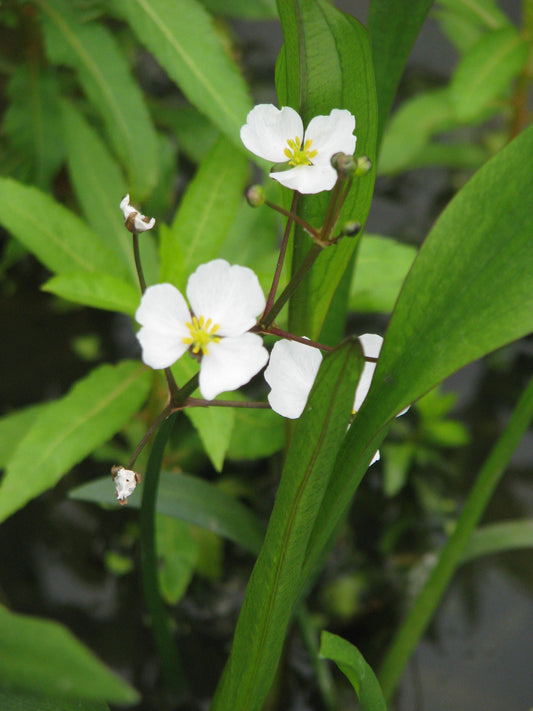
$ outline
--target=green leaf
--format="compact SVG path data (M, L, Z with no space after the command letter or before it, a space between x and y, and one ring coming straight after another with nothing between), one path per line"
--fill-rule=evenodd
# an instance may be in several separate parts
M54 277L47 281L41 288L60 297L73 302L96 308L121 312L132 316L140 303L140 293L131 283L107 274L77 271L65 273Z
M377 143L379 148L384 128L391 108L396 89L412 47L429 10L434 0L411 0L407 3L390 0L371 0L369 8L368 25L372 41L372 57L374 65L375 79L378 101L378 109L379 125Z
M377 131L377 109L370 43L367 32L357 20L337 10L326 0L277 0L285 41L276 72L276 83L279 105L288 105L299 111L306 125L313 116L328 114L334 108L348 109L356 117L357 155L366 155L374 163ZM289 315L290 331L318 339L335 293L357 245L357 240L343 239L338 244L323 251L312 269L291 300ZM366 177L355 180L344 206L340 221L355 220L364 224L371 202L375 173L373 169ZM300 197L297 213L311 224L318 227L322 224L330 193L326 192L318 195ZM293 272L301 262L311 246L309 236L297 227L295 235L293 257Z
M264 537L263 525L251 510L232 496L216 486L197 477L179 473L162 472L157 497L157 512L198 526L238 544L252 553L258 553ZM110 477L105 477L76 488L70 493L71 497L81 500L118 506ZM140 508L140 497L133 496L128 501L128 505L134 508Z
M175 606L183 596L193 576L199 553L199 544L192 534L189 525L178 519L159 514L156 518L156 536L157 542L156 546L159 564L158 570L161 593L167 603Z
M48 195L32 187L28 187L9 178L0 178L0 223L9 231L50 270L58 273L77 270L109 272L112 268L119 276L125 273L118 268L114 253L86 224L70 211L56 202Z
M230 17L252 19L275 19L277 16L275 0L254 0L254 3L247 0L202 0L202 2L211 13L215 14L226 15Z
M494 31L482 37L464 56L455 71L450 86L451 97L457 117L462 121L472 120L500 97L520 71L527 60L529 52L528 44L513 27Z
M240 150L244 150L239 135L240 128L244 123L251 106L245 83L232 61L224 49L210 17L196 0L180 0L179 4L172 0L116 0L116 5L135 33L189 100L217 126Z
M120 202L128 191L121 169L95 130L91 127L82 114L65 102L63 106L63 126L66 145L69 174L77 197L88 222L98 235L112 248L123 263L129 267L130 277L137 283L137 275L132 245L132 237L125 227L123 214L119 207Z
M518 520L486 525L475 530L462 553L462 563L467 562L482 556L520 549L533 547L533 520Z
M205 450L215 469L221 471L230 441L235 419L235 412L233 408L219 407L192 407L184 409L184 413L192 423L199 435ZM187 355L172 366L172 371L178 384L182 387L198 370L196 362ZM221 394L218 398L228 399L228 394ZM230 393L229 398L233 397L234 393Z
M357 259L357 268L355 276L350 292L350 308L355 311L362 312L380 312L387 313L392 311L402 285L413 262L417 251L413 245L406 245L390 238L372 235L363 235Z
M39 404L26 407L8 414L0 418L0 467L5 467L12 455L18 443L26 433L36 419L47 406L46 404Z
M71 701L66 699L56 700L39 696L35 696L20 692L13 692L5 691L0 689L0 707L5 711L109 711L108 705L102 701L78 700Z
M42 68L35 62L21 65L16 69L10 79L7 91L10 98L10 103L4 115L3 130L8 138L12 147L20 153L23 160L29 162L32 181L41 188L46 189L59 168L64 157L64 150L60 119L59 95L56 78L52 71Z
M20 442L9 463L0 487L0 522L6 518L34 497L56 484L62 475L99 445L105 442L119 430L138 409L146 397L151 383L151 374L140 364L126 361L117 366L101 366L77 383L66 396L47 406Z
M336 453L345 434L353 403L353 393L362 365L359 342L355 339L346 342L323 361L303 415L298 420L287 456L265 540L249 582L236 630L230 658L213 702L212 710L255 711L261 708L275 674L293 607L298 597L300 572L304 561L308 539L321 502L324 489L332 473Z
M194 163L200 163L213 148L220 134L216 127L212 124L206 116L193 106L186 104L178 106L170 106L162 101L152 101L153 109L158 118L158 125L167 129L176 139L180 153L185 155Z
M496 0L468 0L468 3L463 0L439 0L439 4L454 12L474 25L478 25L485 30L495 30L507 27L511 24L509 19L501 9Z
M392 316L370 390L348 433L335 466L336 474L326 494L312 539L305 574L309 573L338 522L344 514L373 454L386 433L386 425L397 413L462 366L533 331L533 288L531 278L533 266L533 214L529 205L533 187L533 175L524 163L524 156L533 152L533 127L530 127L480 169L455 197L441 215L421 249L409 273Z
M128 66L111 32L101 24L82 22L77 16L75 5L66 0L36 0L36 4L43 11L43 21L47 52L52 62L66 65L76 71L80 82L95 110L99 112L110 139L128 173L132 192L139 197L147 196L156 184L158 170L157 157L157 136L149 115L140 89L132 77Z
M283 449L285 437L285 427L283 419L271 410L253 409L235 409L235 422L227 454L228 458L237 461L249 459L251 460L269 456Z
M321 642L320 653L321 657L334 661L353 686L358 698L361 711L386 711L386 704L378 681L371 668L357 648L346 640L324 630L321 635Z
M13 613L0 606L0 642L2 650L0 657L0 683L4 691L17 691L64 698L94 700L106 700L114 703L131 704L140 701L137 692L107 668L63 626L51 621ZM46 709L44 704L39 708Z
M246 158L236 153L234 145L228 139L221 137L202 163L196 175L187 188L170 229L161 231L161 279L175 284L181 291L185 289L189 275L201 264L220 256L221 247L226 237L242 199L242 195L248 173L248 166Z

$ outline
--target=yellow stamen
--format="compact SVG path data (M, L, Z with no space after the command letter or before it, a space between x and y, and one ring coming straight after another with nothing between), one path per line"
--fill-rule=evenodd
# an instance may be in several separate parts
M212 319L205 320L204 316L193 316L191 322L187 322L186 325L190 333L190 337L183 337L182 342L190 346L193 354L197 354L201 352L202 355L208 355L208 346L210 342L218 343L222 338L214 335L220 328L219 324L212 325Z
M297 136L293 139L288 139L287 143L289 148L285 148L284 153L289 160L288 163L294 166L303 165L312 165L312 160L317 154L317 150L310 150L312 143L312 139L307 139L302 147L300 138Z

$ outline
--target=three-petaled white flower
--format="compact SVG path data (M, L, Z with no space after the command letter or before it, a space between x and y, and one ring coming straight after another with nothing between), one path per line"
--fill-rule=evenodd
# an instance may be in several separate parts
M116 491L116 498L121 505L127 504L128 497L132 494L138 484L141 480L141 475L134 471L126 469L121 466L114 466L111 471Z
M130 205L130 197L128 193L122 200L120 204L120 209L122 210L124 217L126 226L129 231L134 233L138 233L152 229L155 224L155 218L149 218L143 215Z
M136 335L142 347L142 360L154 370L169 367L188 350L200 358L199 388L203 397L209 401L222 392L237 389L249 381L267 362L268 354L260 336L249 332L264 309L265 298L255 273L249 268L230 264L222 259L216 259L200 266L188 279L186 294L192 310L192 316L185 299L177 288L167 282L146 288L135 317L142 327Z
M317 349L295 341L279 340L273 347L268 365L265 371L265 379L272 389L267 398L273 410L284 417L295 419L302 414L322 360L322 355ZM377 364L366 360L355 391L353 413L359 410L368 393ZM384 338L376 334L364 334L359 337L364 357L378 359ZM370 463L371 465L380 458L379 449ZM405 408L398 416L403 414L410 408Z
M346 109L333 109L328 116L324 115L313 117L304 133L303 121L296 111L288 106L278 109L271 104L256 105L249 113L246 124L240 130L241 139L246 148L256 155L274 163L287 163L287 169L277 172L271 172L270 176L288 188L307 194L313 194L332 189L337 179L337 173L331 164L331 158L335 153L342 152L348 155L353 155L356 144L356 138L353 134L355 127L355 117Z

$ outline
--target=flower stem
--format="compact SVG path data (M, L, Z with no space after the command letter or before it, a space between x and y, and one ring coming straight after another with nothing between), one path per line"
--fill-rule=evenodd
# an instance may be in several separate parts
M320 231L320 239L324 242L328 242L332 240L332 235L338 220L342 208L352 184L352 176L348 180L344 177L339 176L335 185L332 191L330 199L322 227Z
M170 406L171 412L176 412L185 408L190 395L198 388L199 378L199 374L197 373L178 390L176 397L171 399Z
M291 333L272 325L264 330L260 330L261 333L279 336L288 340L296 341L323 351L330 352L334 350L334 347L323 344Z
M265 199L264 204L281 214L287 217L289 221L298 223L306 232L314 238L319 239L320 237L320 232L298 215L295 213L297 200L300 193L295 192L293 198L293 202L289 211L280 206Z
M392 696L404 669L412 653L430 621L454 573L461 561L461 557L467 544L508 464L516 448L533 419L533 378L520 399L504 431L481 469L452 534L442 550L437 563L401 627L395 637L382 665L379 675L384 695L389 700Z
M263 314L264 317L269 312L273 305L279 282L285 257L292 225L295 218L295 212L297 205L299 193L295 192L291 204L290 212L283 211L283 214L286 214L288 219L286 224L276 268L271 287ZM272 203L266 202L271 207L277 208Z
M171 414L171 410L170 406L164 407L164 409L152 424L146 432L135 449L126 467L128 469L133 469L133 467L137 458L159 425Z
M160 593L158 574L158 562L156 546L155 523L157 493L164 450L174 424L175 416L169 416L161 425L154 442L148 463L144 481L140 518L142 574L143 588L153 633L162 664L163 672L169 688L180 697L186 694L187 685L178 650L174 641L168 615Z
M265 313L260 322L260 326L262 330L267 330L283 307L287 302L301 282L316 260L324 247L314 242L305 257L280 296L267 313Z
M270 409L270 405L264 402L248 401L218 400L208 400L197 398L189 398L184 405L187 407L233 407L238 408L261 409Z
M135 263L141 291L142 295L146 290L146 284L142 267L139 248L139 240L138 233L133 232L133 247Z

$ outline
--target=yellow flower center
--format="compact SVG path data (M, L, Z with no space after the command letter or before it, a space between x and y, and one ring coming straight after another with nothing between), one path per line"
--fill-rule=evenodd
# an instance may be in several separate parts
M287 143L289 148L285 148L284 153L289 160L289 163L294 166L303 165L311 165L312 163L311 159L317 155L317 150L310 150L312 143L312 139L307 139L302 148L301 139L297 136L293 139L288 139Z
M190 345L193 354L197 354L201 352L202 355L208 355L208 346L210 342L218 343L222 338L214 335L221 326L217 324L212 324L210 317L206 322L203 316L196 317L192 316L192 322L187 322L186 325L190 332L190 337L183 337L183 343Z

